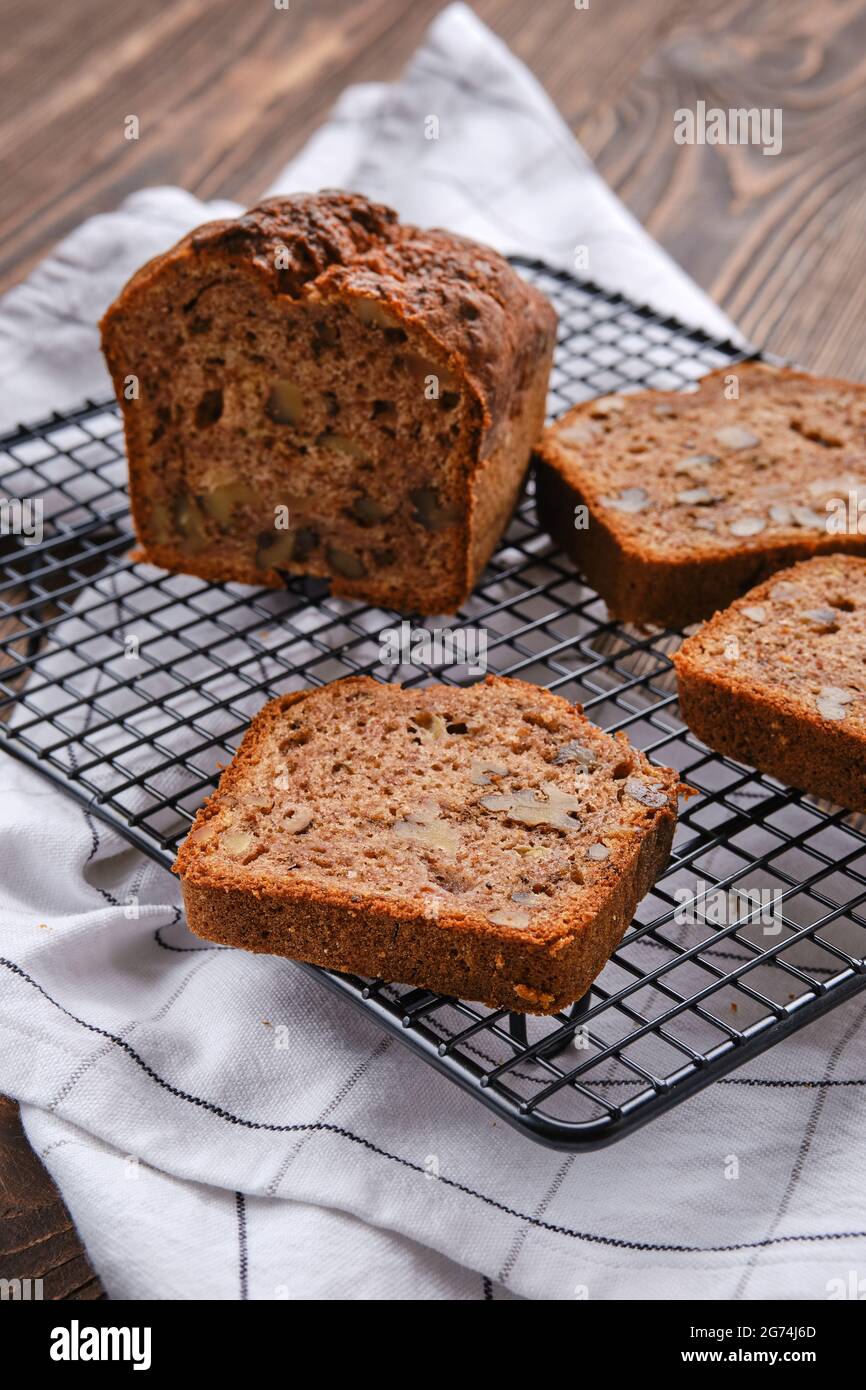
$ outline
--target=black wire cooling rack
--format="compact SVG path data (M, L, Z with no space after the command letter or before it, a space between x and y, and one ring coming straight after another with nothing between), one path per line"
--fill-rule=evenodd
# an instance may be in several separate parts
M677 767L697 793L682 809L671 861L591 992L571 1010L551 1018L522 1017L394 984L313 970L316 976L359 1006L516 1127L545 1143L574 1150L612 1141L754 1056L866 985L866 822L708 752L680 723L669 656L682 634L611 624L603 604L538 529L530 491L469 603L447 626L484 629L490 670L536 682L581 703L602 728L621 729L654 760ZM330 597L324 584L298 580L279 592L210 583L132 563L122 436L116 405L91 403L0 440L3 548L0 578L0 727L7 751L40 770L142 849L166 866L254 712L273 694L359 672L411 684L436 679L461 685L474 677L465 667L384 667L379 634L401 621L393 613ZM709 370L743 357L737 348L536 263L519 262L519 268L552 298L560 314L559 344L549 403L551 416L592 395L637 387L684 388ZM26 497L41 501L43 535L25 504Z

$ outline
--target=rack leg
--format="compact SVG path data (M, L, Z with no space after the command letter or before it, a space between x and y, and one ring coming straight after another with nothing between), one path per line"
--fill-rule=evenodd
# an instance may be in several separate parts
M577 1027L590 1006L591 988L582 998L571 1005L567 1011L567 1022L554 1036L553 1040L538 1051L538 1056L546 1058L555 1057L571 1045ZM512 1037L520 1046L525 1047L529 1045L527 1029L526 1015L513 1013L509 1017L509 1031Z

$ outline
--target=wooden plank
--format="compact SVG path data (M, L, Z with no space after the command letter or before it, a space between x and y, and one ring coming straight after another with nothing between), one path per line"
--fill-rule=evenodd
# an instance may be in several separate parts
M16 1104L0 1096L0 1279L42 1279L44 1299L90 1299L104 1296L101 1288L54 1184L26 1141Z
M866 284L858 268L866 162L866 0L816 7L811 0L692 0L656 0L649 6L593 0L588 10L510 0L477 0L476 10L535 71L609 182L654 235L757 341L816 369L866 376L866 340L853 332L866 310ZM439 7L438 0L293 1L289 10L214 0L204 20L197 0L157 0L146 8L125 0L106 8L96 0L46 11L20 2L9 7L8 44L0 69L0 156L8 172L0 184L0 289L13 283L86 214L115 207L132 190L152 182L177 182L206 198L224 195L251 202L316 128L347 82L397 76ZM770 159L753 147L686 147L673 143L674 111L700 98L719 106L782 106L783 153ZM123 139L124 116L140 116L141 139Z

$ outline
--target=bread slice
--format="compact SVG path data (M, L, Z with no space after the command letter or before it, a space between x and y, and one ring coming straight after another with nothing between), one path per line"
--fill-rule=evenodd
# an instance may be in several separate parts
M537 455L538 512L543 525L572 558L618 620L678 627L705 618L777 570L818 553L837 551L866 554L866 387L746 361L708 374L694 393L643 393L592 400L571 410L544 433ZM850 503L852 493L864 511L860 532Z
M699 629L674 656L682 716L694 733L711 748L753 766L789 784L856 811L866 812L866 559L835 555L805 561L765 582Z
M584 994L623 934L639 902L668 860L676 816L678 774L652 764L621 735L604 734L564 699L531 684L493 677L470 687L399 688L359 676L275 699L255 717L217 790L201 810L177 858L189 926L199 935L227 944L316 963L329 969L406 983L522 1012L552 1013Z
M239 219L205 225L135 274L101 322L103 346L125 421L131 506L142 559L207 578L281 586L289 574L328 577L333 592L404 611L452 613L469 594L511 515L543 420L556 323L553 307L494 251L456 235L401 226L393 212L358 195L333 192L269 200Z

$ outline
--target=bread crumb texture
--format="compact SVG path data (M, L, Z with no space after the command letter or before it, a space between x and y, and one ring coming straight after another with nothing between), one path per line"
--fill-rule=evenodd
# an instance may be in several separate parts
M557 319L549 302L492 250L452 234L401 225L391 210L352 193L329 192L268 200L237 220L204 225L136 273L102 320L102 343L124 418L133 517L143 560L203 577L280 586L291 574L329 578L333 592L408 611L452 612L468 594L506 524L523 485L532 445L542 426Z
M681 626L705 618L774 572L798 560L831 551L866 553L866 387L757 363L737 363L709 374L689 393L646 392L602 398L578 405L545 431L537 453L539 514L542 521L602 596L614 617L635 622ZM588 507L588 526L574 529L574 507ZM738 397L729 399L730 381L736 381Z
M276 699L256 716L220 786L199 813L177 859L191 928L210 939L441 991L527 1012L551 1012L581 996L598 973L669 856L679 788L677 773L652 764L622 736L604 734L567 701L533 685L493 676L475 686L405 689L360 677Z
M749 764L787 783L854 811L866 812L866 559L833 554L808 560L774 576L720 613L691 636L674 656L682 715L692 730L711 748Z

